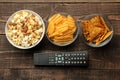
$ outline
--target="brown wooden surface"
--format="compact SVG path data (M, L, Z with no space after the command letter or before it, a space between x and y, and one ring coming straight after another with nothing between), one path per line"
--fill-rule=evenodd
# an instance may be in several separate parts
M120 0L0 0L0 2L120 2Z
M110 2L109 2L105 0L84 0L74 0L61 0L57 1L51 0L47 2L48 1L40 0L41 1L36 0L36 2L33 0L22 2L22 0L17 1L13 0L12 1L12 2L5 0L1 0L0 3L0 80L120 80L120 5L119 0L113 1L115 0L110 0ZM43 18L45 22L51 13L58 12L65 12L70 14L74 16L76 20L80 23L80 18L84 17L85 15L97 13L104 14L106 14L108 18L113 26L114 30L114 36L109 44L101 48L92 48L84 44L81 38L81 34L80 33L77 39L72 45L64 47L58 47L52 44L48 41L46 37L45 37L39 45L31 49L27 50L21 50L14 47L8 42L5 36L5 24L10 15L16 11L20 10L23 9L29 9L34 11L41 15ZM33 53L36 52L45 52L43 53L52 52L58 52L67 51L65 52L72 51L80 51L82 50L87 50L90 56L90 64L88 68L74 67L35 67L33 64Z

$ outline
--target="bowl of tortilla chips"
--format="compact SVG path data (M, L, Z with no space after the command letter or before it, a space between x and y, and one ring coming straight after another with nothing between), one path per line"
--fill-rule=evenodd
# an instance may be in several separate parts
M102 14L90 14L92 15L88 15L84 17L81 21L82 31L82 35L84 42L88 45L92 47L100 47L104 46L110 42L113 36L113 28L108 19L107 16L106 16Z

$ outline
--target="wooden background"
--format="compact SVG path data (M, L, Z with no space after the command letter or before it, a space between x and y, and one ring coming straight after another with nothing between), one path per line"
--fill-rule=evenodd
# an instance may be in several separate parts
M56 0L28 0L29 1L21 0L17 1L13 0L0 0L0 80L120 80L120 0L69 0L60 0L56 1ZM80 33L77 39L72 45L64 47L58 47L52 44L48 41L46 37L45 37L39 45L31 49L27 50L21 50L14 47L8 42L5 36L5 30L4 32L6 22L10 15L15 12L22 9L27 9L32 10L36 12L40 15L41 15L45 22L51 13L58 12L65 12L70 14L74 16L76 20L80 23L80 18L81 18L86 15L95 13L106 14L108 18L113 26L114 30L114 36L109 44L101 48L92 48L84 44L81 38L81 34ZM58 52L67 51L65 52L72 51L81 51L83 50L87 50L90 56L90 64L88 68L74 67L35 67L33 64L33 53L36 52L44 52L42 53L51 52Z

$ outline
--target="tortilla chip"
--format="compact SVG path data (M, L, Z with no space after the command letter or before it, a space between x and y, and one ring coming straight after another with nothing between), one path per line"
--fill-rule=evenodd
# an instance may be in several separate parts
M90 19L91 20L86 20L82 21L83 33L84 31L83 35L84 33L84 36L89 43L95 43L97 47L97 45L98 45L109 37L113 32L114 31L110 31L109 27L108 27L103 18L104 17L97 16Z

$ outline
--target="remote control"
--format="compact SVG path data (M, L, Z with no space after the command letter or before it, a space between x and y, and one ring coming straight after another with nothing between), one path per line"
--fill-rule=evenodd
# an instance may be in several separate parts
M88 66L88 57L89 59L87 51L81 51L79 52L63 52L49 53L48 54L44 53L34 53L34 65L45 66Z

